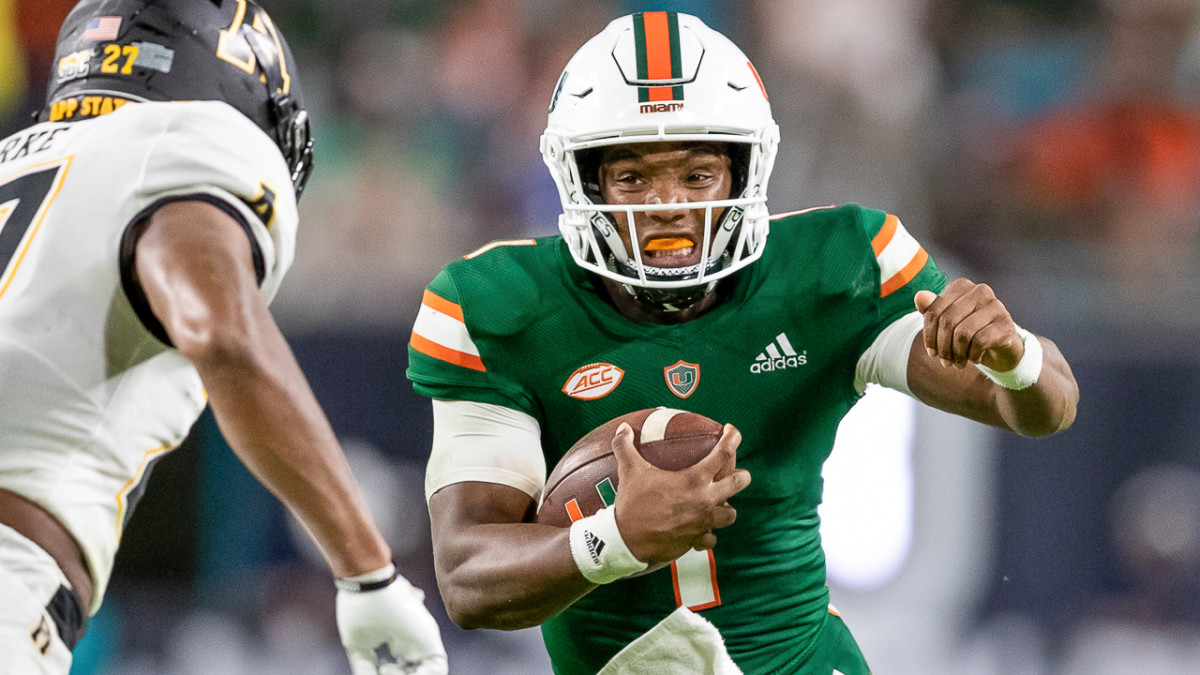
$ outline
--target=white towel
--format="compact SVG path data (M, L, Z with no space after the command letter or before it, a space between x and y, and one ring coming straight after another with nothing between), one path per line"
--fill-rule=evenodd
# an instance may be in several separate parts
M680 607L649 631L625 646L597 675L742 675L741 671L729 656L720 633L710 622L684 607Z

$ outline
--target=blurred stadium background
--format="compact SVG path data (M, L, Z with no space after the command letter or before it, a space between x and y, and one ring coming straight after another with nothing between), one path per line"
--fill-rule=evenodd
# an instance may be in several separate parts
M538 632L462 632L446 621L433 578L421 476L431 435L429 409L405 381L406 343L422 287L445 262L491 239L553 234L559 205L536 148L552 86L569 55L612 17L635 10L668 9L695 13L742 44L764 78L784 140L770 191L774 211L855 201L897 213L949 273L992 283L1022 324L1057 341L1075 368L1083 395L1075 428L1056 438L1033 440L997 433L876 392L854 411L827 473L826 529L834 599L880 674L1059 675L1198 672L1200 661L1200 183L1200 4L1195 0L589 0L262 0L297 52L317 135L318 168L303 201L298 259L273 308L354 463L405 574L424 590L443 627L454 673L547 673ZM125 539L107 602L76 653L75 675L347 674L332 618L333 589L323 565L278 505L236 462L206 415L184 446L160 463ZM42 97L58 26L74 0L0 0L0 114L6 134L25 125Z

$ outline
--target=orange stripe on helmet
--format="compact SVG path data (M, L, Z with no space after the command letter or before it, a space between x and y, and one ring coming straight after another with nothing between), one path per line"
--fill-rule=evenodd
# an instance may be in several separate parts
M750 61L747 61L747 65L752 73L765 99L769 101L769 97L766 91L762 81L756 69Z
M671 48L668 15L664 10L656 12L646 12L643 16L645 28L647 73L647 80L670 80L673 76L671 54Z
M672 101L675 99L674 92L674 87L670 86L664 86L662 87L653 87L647 88L647 99L649 102L664 101Z

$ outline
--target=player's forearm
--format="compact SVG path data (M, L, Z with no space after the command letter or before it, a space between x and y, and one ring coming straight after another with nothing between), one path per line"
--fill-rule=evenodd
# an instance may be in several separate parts
M1040 436L1053 434L1070 427L1075 418L1079 394L1078 385L1064 357L1053 342L1044 338L1039 338L1043 348L1043 367L1036 384L1021 390L1013 390L995 386L997 411L1007 427L1011 430L1026 436Z
M1067 363L1055 345L1042 337L1043 363L1036 384L1020 390L1008 389L988 379L975 367L965 364L959 367L942 364L937 357L928 355L920 343L916 341L910 353L907 376L910 389L917 398L930 406L992 426L1029 436L1049 435L1068 428L1074 420L1079 394L1078 387Z
M328 424L260 294L253 265L252 240L247 238L242 226L221 209L203 201L177 201L158 208L136 245L135 273L155 317L160 321L179 353L195 365L206 388L218 422L231 446L251 471L299 517L322 550L336 576L351 576L385 567L391 555L374 526Z
M259 324L249 342L231 348L212 345L192 355L208 393L219 426L233 450L254 475L284 503L303 524L326 557L336 577L352 576L383 567L390 560L390 551L376 529L334 435L282 336L272 323L265 325Z
M538 625L562 611L597 586L583 578L571 555L568 540L568 530L528 523L473 525L464 532L455 533L455 545L434 545L439 585L449 616L461 627L467 629L482 628L512 630Z

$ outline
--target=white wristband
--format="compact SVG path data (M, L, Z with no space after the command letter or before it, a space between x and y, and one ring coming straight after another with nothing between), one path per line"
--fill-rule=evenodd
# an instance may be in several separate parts
M639 560L630 552L621 535L615 520L615 507L606 507L594 514L572 523L569 533L570 548L573 558L584 577L593 583L605 584L647 569L647 564Z
M1036 336L1032 333L1017 325L1016 330L1021 335L1024 346L1024 354L1015 367L1007 371L997 371L981 364L975 364L977 368L990 380L1000 386L1012 390L1021 390L1036 384L1042 370L1043 362L1043 348Z

